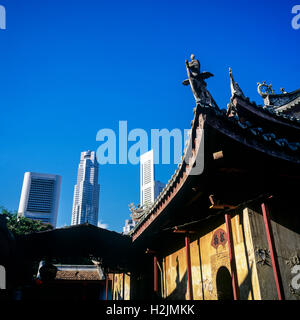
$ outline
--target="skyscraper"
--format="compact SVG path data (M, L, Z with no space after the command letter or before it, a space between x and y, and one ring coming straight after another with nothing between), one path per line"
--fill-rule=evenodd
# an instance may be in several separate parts
M154 180L155 175L154 174L154 167L153 150L151 150L140 156L140 202L141 206L145 205L146 203L150 204L155 202L154 201L159 194L161 192L165 185L159 181Z
M145 205L146 203L150 204L154 202L154 169L153 154L153 150L150 150L140 156L140 202L141 206Z
M18 216L23 216L35 220L39 220L45 223L50 223L54 227L56 227L57 217L59 202L61 182L61 176L52 174L47 174L30 172L26 172L24 176L23 184L19 206L18 212Z
M98 163L96 157L95 151L87 151L85 152L81 152L80 162L78 168L77 183L74 188L73 206L72 213L72 219L71 224L74 225L81 224L87 222L96 226L97 226L98 220L99 198L100 186L98 183Z

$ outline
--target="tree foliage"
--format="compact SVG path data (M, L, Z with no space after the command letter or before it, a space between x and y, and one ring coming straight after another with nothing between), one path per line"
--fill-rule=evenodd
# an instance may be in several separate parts
M53 229L52 225L43 223L41 221L35 220L30 219L25 217L18 217L16 212L11 212L6 209L2 207L0 207L0 214L4 215L6 217L6 221L8 229L15 235L23 235L31 233L49 230Z

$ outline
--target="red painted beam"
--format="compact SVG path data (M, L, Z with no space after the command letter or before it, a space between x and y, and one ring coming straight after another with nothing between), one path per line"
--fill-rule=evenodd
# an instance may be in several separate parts
M158 256L154 255L154 266L153 264L154 270L154 292L157 293L158 291L158 276L157 261L157 257Z
M229 253L230 263L232 278L232 284L233 290L234 300L239 300L240 298L239 293L239 289L237 277L237 271L236 267L235 254L233 240L232 227L231 222L231 218L230 214L225 214L225 219L228 237L228 241Z
M187 233L185 237L186 255L187 273L188 290L189 296L189 300L193 300L193 291L192 278L191 267L190 250L190 239L188 234Z
M261 205L263 216L266 231L268 243L269 248L271 257L273 271L275 280L278 297L279 300L285 300L284 292L283 287L282 281L278 260L275 244L274 239L272 228L269 211L268 206L264 203L261 204Z

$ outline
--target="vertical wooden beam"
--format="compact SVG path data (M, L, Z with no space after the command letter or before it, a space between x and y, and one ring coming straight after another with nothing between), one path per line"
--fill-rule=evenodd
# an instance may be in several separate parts
M114 300L114 293L115 279L115 273L113 273L112 276L113 276L112 283L112 300Z
M190 239L188 234L186 234L185 237L186 255L187 272L188 290L189 296L189 300L193 300L193 293L192 278L191 267L190 250Z
M157 261L157 257L158 256L154 255L154 260L153 258L154 266L153 264L154 270L154 291L157 295L158 291L158 276Z
M125 300L125 274L123 271L122 276L122 299Z
M264 203L262 203L261 206L263 215L264 223L266 231L268 243L269 248L271 257L273 271L275 280L278 297L279 300L285 300L284 292L283 287L282 281L278 260L275 244L274 239L272 228L269 211L268 206Z
M122 276L122 299L125 300L125 273L123 273Z
M239 300L240 298L239 293L239 289L237 277L237 273L235 255L233 240L232 227L231 222L231 218L230 214L225 214L225 219L228 237L228 241L229 253L230 263L232 278L232 284L233 290L234 300Z

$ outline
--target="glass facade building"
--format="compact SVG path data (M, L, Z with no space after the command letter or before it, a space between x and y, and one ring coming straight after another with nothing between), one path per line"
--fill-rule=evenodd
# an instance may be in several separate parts
M56 227L57 217L59 202L61 183L61 176L57 175L31 172L25 172L19 207L18 212L18 216L23 216L35 220L39 220L45 223L50 223L54 227Z
M88 223L97 226L98 220L99 200L100 186L98 183L98 161L97 163L96 155L94 151L86 151L81 153L80 161L78 169L77 182L74 188L73 204L71 225L75 225L79 224Z

